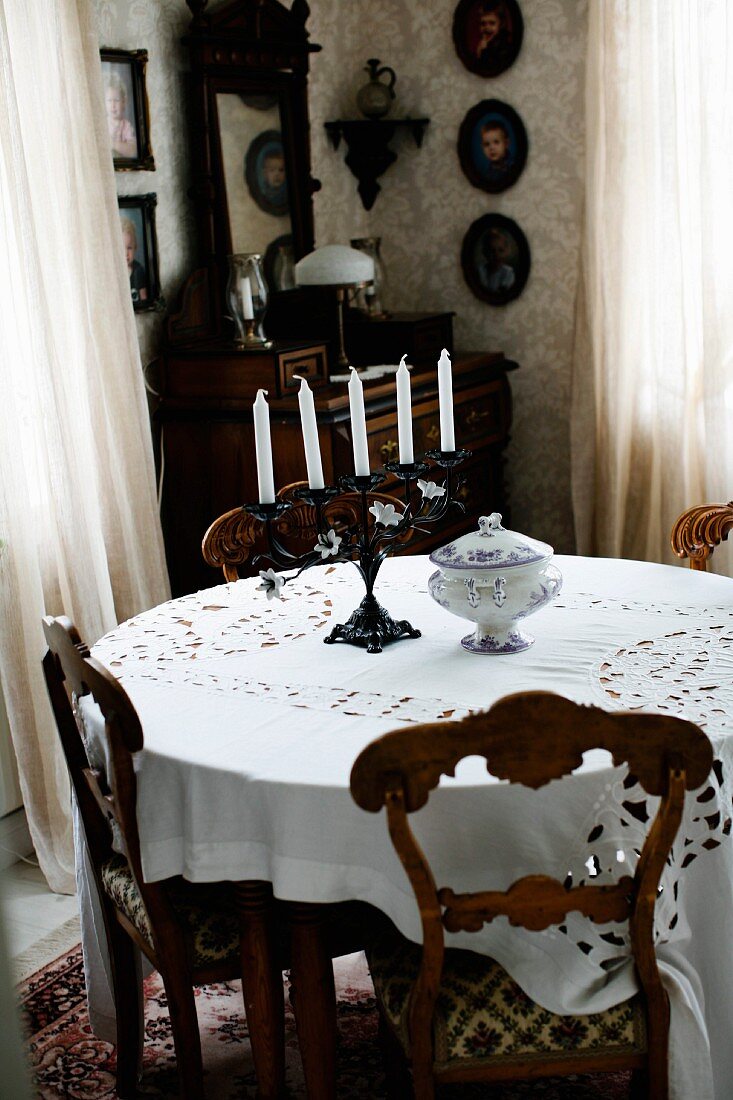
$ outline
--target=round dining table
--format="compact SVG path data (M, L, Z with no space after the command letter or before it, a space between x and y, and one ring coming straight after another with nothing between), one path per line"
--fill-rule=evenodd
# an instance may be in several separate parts
M358 573L348 562L315 568L284 584L277 599L249 578L171 600L122 624L95 644L91 652L121 680L140 716L146 745L136 758L142 867L148 881L183 874L188 880L267 884L272 898L306 904L360 901L382 911L407 938L420 941L420 918L408 881L389 841L385 818L360 811L350 797L349 778L354 760L368 742L401 724L456 720L516 691L547 690L610 710L644 709L683 716L700 724L714 744L715 766L705 787L690 794L657 907L657 953L671 1004L670 1078L672 1100L723 1100L733 1094L733 1048L727 1032L733 1009L733 856L730 836L733 781L733 580L676 567L620 560L556 556L565 584L553 603L526 622L536 644L522 653L500 655L468 653L459 643L470 624L451 616L426 595L432 566L426 557L402 556L384 561L374 593L394 618L409 620L423 636L389 645L380 655L347 644L323 645L331 626L346 620L364 592ZM478 757L466 759L413 820L440 884L462 891L507 888L518 876L539 872L573 880L632 872L655 802L601 750L587 753L578 772L535 791L495 780ZM631 996L637 988L627 931L570 915L563 926L536 933L509 926L502 917L475 933L446 934L446 942L495 957L532 998L555 1013L597 1012ZM95 924L91 884L81 873L83 935L92 1021L103 1018L103 938ZM90 710L84 717L91 738L104 739L99 721Z

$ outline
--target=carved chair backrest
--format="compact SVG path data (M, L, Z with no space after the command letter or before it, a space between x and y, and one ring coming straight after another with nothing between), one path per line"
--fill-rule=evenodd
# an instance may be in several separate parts
M653 939L654 907L661 875L681 820L685 791L700 787L712 767L712 747L703 732L689 721L660 715L632 713L610 714L598 708L581 706L554 694L528 692L503 698L486 713L472 715L459 722L427 724L398 729L372 742L357 758L351 774L351 794L361 808L374 813L386 806L390 836L411 883L420 910L423 932L423 955L410 1007L410 1031L413 1043L424 1049L439 988L444 954L444 931L477 931L498 916L506 915L510 922L536 931L562 922L569 911L578 910L595 922L629 920L634 961L647 1000L648 1014L665 1033L668 1026L668 1004L658 972ZM582 764L582 753L595 747L608 750L617 766L625 762L647 793L661 797L658 812L647 834L633 878L626 876L611 884L571 886L542 874L525 876L507 890L457 894L448 888L437 888L429 863L409 826L408 815L424 806L442 775L453 775L457 764L466 756L483 756L492 775L536 789L553 780L567 775Z
M72 785L78 804L99 896L104 897L101 875L102 865L114 855L113 841L116 833L122 840L124 851L149 916L155 942L162 931L179 925L165 891L160 884L146 884L143 879L140 857L140 845L136 814L137 784L132 755L143 749L143 733L137 713L122 686L100 662L93 658L69 618L46 618L42 621L48 649L43 661L45 679ZM107 775L101 766L93 766L75 714L75 709L82 697L90 697L101 711L105 725Z
M689 508L679 516L672 529L670 539L673 551L679 558L688 558L691 569L702 571L707 571L707 562L716 547L726 540L733 527L733 500L725 504L708 504Z
M208 565L222 568L226 582L239 579L238 567L243 566L257 554L265 551L266 547L260 523L240 507L231 510L215 520L205 534L202 543L202 554ZM274 525L278 537L291 552L298 554L313 549L317 536L316 509L295 496L297 490L307 486L307 482L299 481L283 487L277 494L279 500L290 502L293 506L277 520ZM339 533L361 521L361 497L356 493L344 493L327 502L322 511L327 524ZM399 513L404 509L403 503L390 494L373 493L369 497L386 504L393 504Z

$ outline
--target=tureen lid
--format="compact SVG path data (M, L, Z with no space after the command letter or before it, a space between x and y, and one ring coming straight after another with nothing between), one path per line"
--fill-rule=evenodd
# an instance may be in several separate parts
M502 527L501 522L502 516L498 512L479 518L479 530L465 535L433 552L428 560L441 567L459 570L487 570L523 566L547 560L553 555L553 548L547 544Z

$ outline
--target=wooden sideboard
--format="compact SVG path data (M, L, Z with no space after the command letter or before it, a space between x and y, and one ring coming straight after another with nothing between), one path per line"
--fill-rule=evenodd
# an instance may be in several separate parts
M176 596L215 584L217 573L203 562L200 546L205 530L216 517L239 504L258 499L252 409L253 394L247 384L247 356L230 349L212 345L210 358L199 344L195 349L175 348L165 353L160 362L160 402L154 416L159 427L163 463L162 519L172 591ZM418 536L410 544L410 552L422 553L475 526L478 515L494 510L509 513L504 486L502 453L508 441L511 422L511 394L507 374L518 366L499 353L457 353L453 360L455 434L457 445L473 452L460 471L465 480L458 494L467 510L428 535ZM327 484L353 469L347 386L343 383L324 385L314 390L324 473ZM281 486L306 477L296 392L277 399L273 385L270 395L271 429L276 486ZM398 457L394 375L364 383L370 459L373 470ZM440 445L436 366L412 370L413 431L415 456ZM380 491L395 491L398 483L388 480Z

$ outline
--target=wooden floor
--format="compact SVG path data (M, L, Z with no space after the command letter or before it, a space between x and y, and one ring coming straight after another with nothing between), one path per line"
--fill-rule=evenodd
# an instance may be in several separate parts
M52 960L80 940L76 896L54 894L49 889L40 869L34 863L18 862L0 873L0 920L15 978L19 980Z

